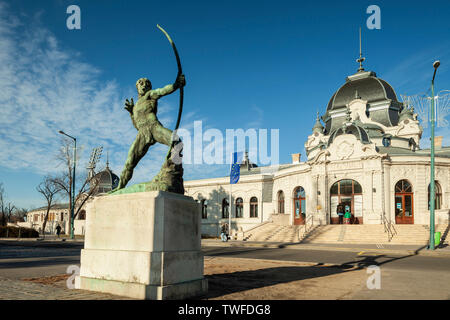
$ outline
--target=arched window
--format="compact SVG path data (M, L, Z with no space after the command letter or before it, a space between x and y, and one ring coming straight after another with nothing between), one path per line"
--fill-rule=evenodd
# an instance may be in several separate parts
M294 225L304 224L304 222L306 215L306 193L303 187L299 186L294 189L294 193L293 197L294 203Z
M80 211L79 216L79 220L85 220L86 218L86 212L87 211L84 210Z
M284 213L284 192L280 190L278 193L278 213Z
M224 198L222 202L222 218L228 218L229 216L229 202L227 198Z
M253 218L258 217L258 201L256 197L252 197L250 200L250 218Z
M201 200L202 214L202 219L207 219L207 201L204 199Z
M406 180L401 180L397 182L395 186L395 192L398 193L408 193L412 192L412 187L410 183Z
M435 182L435 209L439 210L440 208L441 210L442 200L442 192L440 184L436 181ZM428 186L428 210L430 210L430 183Z
M395 188L395 218L396 224L413 224L414 220L413 191L412 186L409 181L405 180L401 180L396 183Z
M242 198L238 198L236 199L235 214L236 218L242 218L243 216L243 200Z

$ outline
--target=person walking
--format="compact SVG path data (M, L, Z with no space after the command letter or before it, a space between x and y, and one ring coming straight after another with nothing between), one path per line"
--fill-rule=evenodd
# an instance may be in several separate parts
M350 208L349 206L345 206L345 211L344 216L345 220L345 224L350 224L351 215Z
M228 225L229 224L225 223L222 225L221 232L221 236L222 242L227 242L228 240Z
M343 224L344 208L343 204L341 203L339 203L337 207L337 214L339 218L339 224Z
M62 226L58 225L57 224L56 231L58 238L60 237L61 227Z

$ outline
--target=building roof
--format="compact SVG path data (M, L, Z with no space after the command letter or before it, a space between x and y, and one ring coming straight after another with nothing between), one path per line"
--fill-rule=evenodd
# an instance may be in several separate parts
M431 155L431 150L429 149L424 149L416 150L414 151L409 149L397 147L393 147L391 146L387 147L381 146L377 146L379 153L385 153L389 155L398 155L417 156L428 157L428 159ZM450 147L444 147L440 149L435 149L435 156L437 157L450 158Z
M63 204L56 204L51 207L51 210L68 209L69 207L69 203L65 203ZM43 206L29 211L28 213L45 210L47 209L47 206Z
M99 186L102 187L108 187L113 189L117 187L119 182L119 177L111 171L109 167L107 166L104 170L96 174L95 177L99 179Z
M327 111L336 109L345 108L348 103L355 99L356 96L371 103L391 99L389 100L397 101L396 93L389 83L381 79L376 77L376 73L371 71L360 72L346 78L346 83L339 88L331 98L327 107Z
M398 101L396 93L390 84L384 80L377 77L375 72L371 71L358 71L358 72L346 78L346 82L334 93L328 103L326 112L322 118L325 124L324 134L328 135L342 125L345 120L345 112L350 102L356 99L361 99L368 102L367 117L372 121L387 127L395 126L398 123L399 113L402 108L402 103Z

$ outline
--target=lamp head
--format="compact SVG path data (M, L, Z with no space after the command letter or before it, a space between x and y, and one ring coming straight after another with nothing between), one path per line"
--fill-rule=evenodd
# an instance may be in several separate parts
M438 60L433 63L433 66L436 70L440 65L440 61Z
M66 134L61 130L57 131L61 134Z

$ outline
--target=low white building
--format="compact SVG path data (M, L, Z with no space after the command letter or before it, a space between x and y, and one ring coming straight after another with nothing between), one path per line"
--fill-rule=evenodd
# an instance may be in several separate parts
M46 234L56 234L56 228L58 225L62 227L61 232L66 232L68 229L66 225L68 223L70 214L68 204L58 204L53 206L49 213L45 230ZM32 228L41 233L43 228L44 220L45 216L47 212L47 206L32 210L27 213L26 222L21 222L19 226Z
M420 150L419 143L423 131L412 106L408 106L399 101L393 88L373 72L360 68L357 73L347 77L345 82L331 98L323 116L317 118L310 135L305 143L308 161L300 162L300 154L293 154L292 163L282 165L274 172L251 165L247 157L241 167L241 177L238 183L232 186L232 198L231 209L233 230L246 230L270 219L276 219L290 225L303 224L310 219L315 224L338 224L336 209L339 203L349 207L352 214L352 224L379 224L389 221L395 224L430 224L429 197L430 171L430 149ZM186 194L203 203L202 218L202 234L217 236L223 223L228 223L230 186L228 177L185 181ZM443 224L449 222L450 194L450 148L437 145L435 165L436 195L436 223Z

